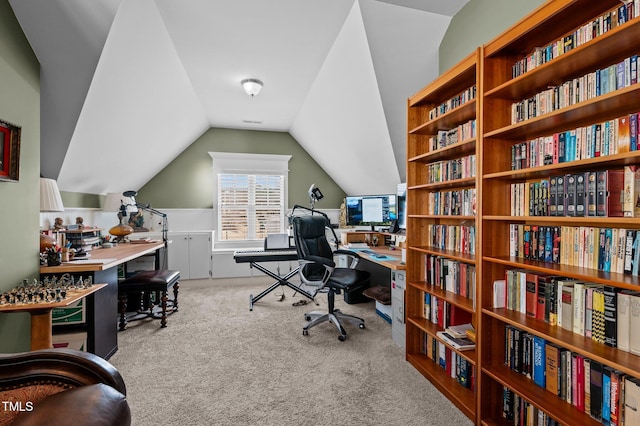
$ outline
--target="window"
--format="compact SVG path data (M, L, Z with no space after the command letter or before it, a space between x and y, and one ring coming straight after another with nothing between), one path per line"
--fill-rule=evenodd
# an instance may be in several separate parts
M267 234L285 232L286 215L287 173L289 156L252 154L210 153L213 159L214 177L214 204L216 215L216 240L223 245L228 244L264 240Z

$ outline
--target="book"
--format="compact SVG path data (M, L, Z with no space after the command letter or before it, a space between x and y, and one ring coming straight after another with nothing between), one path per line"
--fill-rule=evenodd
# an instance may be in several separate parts
M593 300L592 325L592 340L593 340L599 343L604 343L605 339L605 322L604 315L605 311L604 304L604 291L602 287L598 287L600 288L594 289Z
M546 358L546 371L545 369L546 380L545 385L547 390L555 395L559 395L559 383L560 385L559 375L560 371L558 367L560 360L560 352L561 350L559 346L553 344L547 343L545 350Z
M546 359L545 350L545 340L538 336L533 336L533 379L534 383L543 388L546 388L545 377L546 367L545 363Z
M562 292L560 296L561 298L561 308L559 311L559 316L561 316L561 327L569 331L573 331L573 319L574 315L573 310L573 305L574 283L578 281L569 282L563 282L561 285Z
M616 335L617 337L617 348L625 352L629 352L630 324L631 320L630 311L630 304L632 295L631 291L624 290L617 293L617 317L616 321L617 331Z
M602 419L602 402L603 398L602 379L602 363L591 359L590 366L590 416L599 421Z
M503 278L502 280L495 280L493 283L493 308L504 308L506 305L506 282Z
M526 277L526 315L530 317L536 318L537 309L538 289L538 275L535 273L527 272Z
M476 346L475 342L474 342L466 337L458 338L452 336L448 333L444 331L440 331L435 334L446 343L455 349L459 351L473 350Z
M611 370L610 377L610 424L613 425L619 426L621 418L620 413L621 413L620 406L620 395L621 381L623 374L618 370Z
M611 406L611 399L610 401L611 393L611 374L613 370L611 367L604 365L602 369L602 422L605 424L609 424L610 420Z
M637 378L625 377L624 384L624 425L636 425L640 424L640 382Z
M587 186L586 209L586 216L594 217L597 216L597 172L593 171L594 172L586 172L587 177L586 182Z
M617 294L620 289L615 287L616 286L605 285L603 289L604 297L604 308L605 330L605 345L612 347L617 347L617 313L616 315L617 307Z
M640 330L640 294L635 292L631 294L629 302L629 330L630 330L628 343L629 345L629 352L640 357L640 333L637 331ZM634 329L634 333L630 331Z
M622 204L624 187L624 169L612 169L597 172L596 192L596 215L604 217L620 217L624 215Z
M463 338L467 336L467 331L469 330L473 330L474 328L472 324L470 323L465 323L467 324L454 325L447 327L445 331L450 335L455 338Z

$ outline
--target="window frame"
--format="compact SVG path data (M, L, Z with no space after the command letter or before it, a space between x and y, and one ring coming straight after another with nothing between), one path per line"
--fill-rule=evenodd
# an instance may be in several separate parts
M262 246L263 239L230 240L221 240L221 232L218 232L220 211L218 188L219 182L219 175L224 174L255 175L277 175L283 177L283 190L280 222L282 233L287 227L288 195L288 165L291 155L209 152L213 162L213 202L214 222L216 230L214 243L216 248L241 248Z

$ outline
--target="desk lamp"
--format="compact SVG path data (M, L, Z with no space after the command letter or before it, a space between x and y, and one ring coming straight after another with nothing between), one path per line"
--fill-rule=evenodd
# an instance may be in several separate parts
M132 206L135 210L140 209L161 217L162 219L161 226L162 224L162 238L165 246L164 257L164 262L165 268L168 264L167 256L168 246L168 227L167 214L159 211L151 207L150 204L144 204L136 202L135 198L137 195L137 191L129 190L131 191L126 191L121 194L131 202L127 206Z
M310 200L310 205L312 210L314 209L315 203L324 197L322 193L319 188L314 185L316 184L312 184L308 191L308 193Z
M55 180L41 177L40 180L40 212L63 212L64 208L59 189ZM56 239L41 233L40 238L40 250L41 252L54 245Z

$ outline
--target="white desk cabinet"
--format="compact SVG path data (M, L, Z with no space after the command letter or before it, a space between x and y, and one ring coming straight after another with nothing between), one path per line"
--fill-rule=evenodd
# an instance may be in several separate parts
M392 322L392 338L397 345L404 348L405 346L405 316L404 301L406 278L406 271L402 270L392 271L391 289L392 297L392 309L393 313Z
M194 232L186 233L170 233L168 237L171 241L168 258L169 269L175 270L179 270L182 279L194 279L207 278L211 277L212 232Z

